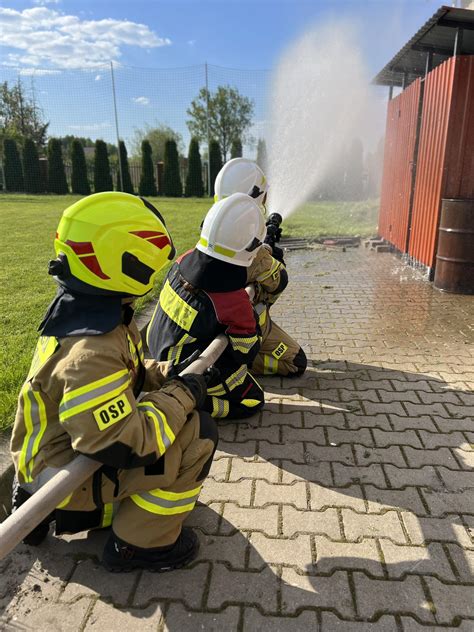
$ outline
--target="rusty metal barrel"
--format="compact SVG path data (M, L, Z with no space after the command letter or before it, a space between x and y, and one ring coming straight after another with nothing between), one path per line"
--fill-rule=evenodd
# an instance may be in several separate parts
M442 291L464 294L474 294L474 199L443 199L442 204L439 231L434 282L434 286Z

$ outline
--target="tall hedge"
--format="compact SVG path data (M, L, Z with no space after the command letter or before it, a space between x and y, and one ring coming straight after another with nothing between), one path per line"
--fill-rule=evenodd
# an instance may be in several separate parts
M121 190L127 193L134 194L134 189L133 184L131 178L127 150L124 141L119 141L120 160L119 165L119 170L117 176L117 190ZM120 169L121 168L122 176L120 179ZM122 185L120 188L120 184Z
M233 140L231 147L231 159L235 158L242 157L243 152L241 140L238 138Z
M48 192L56 194L66 194L69 192L66 177L64 164L62 154L62 145L60 139L50 138L48 145Z
M202 178L202 166L198 139L194 137L190 141L188 157L188 170L185 187L185 197L202 197L204 194L204 188Z
M154 173L154 169L152 155L152 150L150 142L147 140L143 140L141 144L141 174L139 186L139 194L142 196L157 196L157 190Z
M209 155L209 161L210 175L211 189L210 196L213 197L214 195L214 185L217 175L222 167L222 159L220 147L218 142L214 140L210 142Z
M16 142L12 139L5 138L4 143L4 170L5 190L13 192L20 192L24 190L24 183L22 166L20 156Z
M41 175L38 152L35 143L32 139L29 138L25 140L23 148L23 161L24 183L24 192L29 193L36 194L44 192L46 188Z
M83 195L89 195L91 191L88 178L87 167L83 145L78 139L74 139L72 143L71 150L72 176L71 174L71 187L72 193Z
M165 196L172 197L182 197L182 185L180 176L178 152L176 142L177 141L171 139L166 141L164 159L163 182L163 192Z
M95 146L94 163L94 192L113 191L113 184L108 156L106 143L102 140L96 140Z

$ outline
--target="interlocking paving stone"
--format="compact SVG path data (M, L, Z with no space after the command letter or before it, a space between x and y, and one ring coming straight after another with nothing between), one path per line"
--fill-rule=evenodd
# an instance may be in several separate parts
M434 625L427 626L420 623L409 617L401 617L403 632L470 632L474 629L473 622L465 620L461 622L460 626L452 627Z
M324 536L314 536L314 543L316 554L316 562L313 567L315 572L320 573L330 573L335 570L340 569L354 569L365 570L372 575L379 577L384 577L382 563L375 539L365 539L357 543L335 542Z
M408 576L402 580L384 580L372 579L359 572L354 572L354 581L358 613L362 617L370 619L389 611L393 614L399 614L411 613L424 623L434 623L435 619L429 603L426 599L420 577Z
M207 601L208 608L221 608L229 602L240 602L250 605L257 605L265 613L277 613L277 592L280 581L274 570L268 567L256 572L244 572L228 570L223 564L218 563L213 566Z
M333 473L335 486L346 486L352 483L360 483L367 484L371 483L381 487L385 485L384 473L381 465L377 464L373 464L366 466L350 466L338 463L333 464Z
M426 511L417 489L413 487L408 487L402 490L380 489L371 485L364 485L364 493L367 500L369 513L381 513L388 509L392 509L397 507L401 507L417 515L426 515Z
M260 569L266 564L281 564L292 565L304 572L308 563L311 563L311 546L310 535L306 534L300 534L291 539L272 539L260 533L253 533L250 539L251 545L249 564L249 568L254 569Z
M243 530L254 530L261 531L269 535L278 535L278 505L270 505L264 508L242 508L232 503L226 503L224 507L223 516L225 520L221 529L221 533L229 533L236 529Z
M290 537L296 533L305 532L323 534L334 539L341 539L341 532L339 518L336 509L332 508L321 511L302 511L298 510L293 507L284 505L282 508L282 523L283 535Z
M358 540L364 537L381 537L385 536L389 537L395 542L401 544L406 544L407 542L399 517L396 511L388 511L383 514L367 514L365 515L356 513L350 509L342 509L342 514L345 534L348 541L353 541Z
M218 613L204 612L189 612L180 604L173 604L169 606L164 619L164 632L192 632L200 630L204 630L207 632L217 632L238 630L240 614L238 606L229 606Z
M67 606L56 603L48 603L44 597L40 600L29 595L24 595L19 605L12 609L13 614L10 619L8 608L5 614L6 625L2 628L2 618L0 618L0 628L7 632L19 630L45 630L53 632L82 632L85 619L92 604L91 598L83 598Z
M421 517L402 511L401 515L411 543L417 545L421 545L431 540L445 542L454 542L465 548L474 548L474 544L471 539L466 528L458 515L450 515L442 518L430 517Z
M384 615L377 620L378 621L373 623L352 621L345 621L340 619L332 613L328 612L322 612L321 632L399 632L396 620L393 616L388 615ZM425 632L429 632L428 631L425 627Z
M392 488L398 488L412 485L417 486L422 486L436 488L441 484L433 466L424 466L420 468L399 468L389 464L384 466L384 470Z
M187 608L194 609L200 608L205 594L206 579L208 574L209 566L209 562L197 562L189 567L171 572L167 573L151 573L147 571L142 574L139 580L134 597L133 604L136 606L146 607L151 600L158 601L169 599L183 601ZM122 577L121 573L118 577Z
M383 463L392 464L401 467L407 466L406 464L399 446L391 446L382 448L378 447L373 448L364 446L356 445L354 447L356 455L357 464L362 466L374 463Z
M411 446L417 448L422 448L423 446L414 430L406 430L402 432L390 432L374 429L373 432L374 439L377 446L384 447L394 445ZM361 440L360 443L364 443Z
M474 583L474 550L466 550L457 545L448 544L447 547L450 556L462 581Z
M361 485L354 484L346 488L336 489L329 489L316 484L310 484L311 504L311 509L314 511L321 510L327 507L351 507L360 512L366 512L366 507L362 491Z
M254 506L259 507L272 503L280 503L291 504L298 508L303 509L309 508L307 498L306 483L302 482L296 482L289 485L283 485L269 484L265 481L256 481L255 487L256 489L255 493Z
M129 632L156 632L163 616L163 610L159 604L155 603L145 608L116 608L114 604L108 603L98 600L94 605L84 629L87 632L93 632L100 629L103 632L122 630ZM57 630L63 630L60 626Z
M235 502L245 506L250 504L252 482L249 480L244 480L237 483L222 483L213 481L203 486L203 489L200 495L200 500L204 503L208 502L227 501Z
M271 483L277 483L279 479L279 469L276 464L267 462L250 462L235 458L231 460L231 469L229 477L229 482L235 482L245 478L249 478L254 480L263 479Z
M441 516L447 513L460 513L468 508L474 508L474 488L459 490L457 492L445 491L434 491L426 489L420 489L431 514L437 516Z
M436 622L443 624L448 624L452 625L461 618L465 618L469 617L474 619L474 612L473 585L462 586L462 585L445 584L434 578L430 577L426 577L426 581L436 609Z
M332 486L333 477L331 471L331 464L328 462L324 462L317 464L305 465L301 464L297 464L287 461L282 460L281 463L282 478L281 482L287 484L288 484L294 481L307 481L316 482L322 485L328 486Z
M390 578L401 578L405 573L421 575L435 575L444 581L455 581L456 578L451 567L441 544L439 543L432 543L426 546L399 546L386 539L380 539L380 544L387 567L388 574Z
M444 466L453 469L460 469L458 463L449 448L445 447L434 449L415 449L408 446L403 449L410 467L418 468L427 465L435 465Z
M260 632L300 632L305 629L312 632L319 632L316 612L305 610L296 617L291 617L262 615L256 608L249 608L244 609L243 628L243 632L254 632L257 630Z
M350 589L348 576L345 571L337 571L328 577L298 574L294 569L283 567L281 580L282 608L282 613L295 614L301 608L307 607L334 608L344 617L354 616L354 609Z

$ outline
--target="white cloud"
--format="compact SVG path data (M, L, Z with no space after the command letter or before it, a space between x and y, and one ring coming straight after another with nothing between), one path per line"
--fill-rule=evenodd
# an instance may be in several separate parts
M33 0L33 4L40 5L54 4L58 4L62 1L60 0Z
M189 42L187 42L190 47L194 47L196 43L196 40L194 39L190 40L187 41Z
M132 98L132 100L133 102L144 106L149 105L150 101L149 97L141 96L139 97Z
M97 68L112 61L117 61L122 55L121 48L126 45L147 49L170 45L171 41L167 38L160 38L146 25L124 20L117 20L109 18L100 20L81 20L78 16L66 14L41 6L19 11L8 8L0 8L0 44L22 52L11 53L6 56L10 65L50 66L64 69L87 68Z
M78 125L68 125L68 129L76 131L91 132L103 130L111 127L111 123L106 121L106 122L90 124Z
M103 77L99 74L95 76L95 81L100 81L102 78Z

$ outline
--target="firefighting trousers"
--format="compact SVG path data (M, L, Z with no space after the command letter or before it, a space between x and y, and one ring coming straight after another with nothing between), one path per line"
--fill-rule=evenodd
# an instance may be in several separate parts
M256 306L256 310L259 316L259 321L262 332L262 340L259 352L252 365L251 372L255 375L279 375L288 377L302 375L306 369L307 363L307 359L303 350L297 342L271 319L268 308L260 304Z
M195 506L204 480L209 472L218 440L217 426L214 420L204 411L193 411L186 423L164 455L152 465L128 470L115 470L116 475L112 477L106 468L97 472L56 509L56 533L72 533L84 530L111 526L118 537L131 545L143 548L153 548L173 544L180 534L183 522Z

